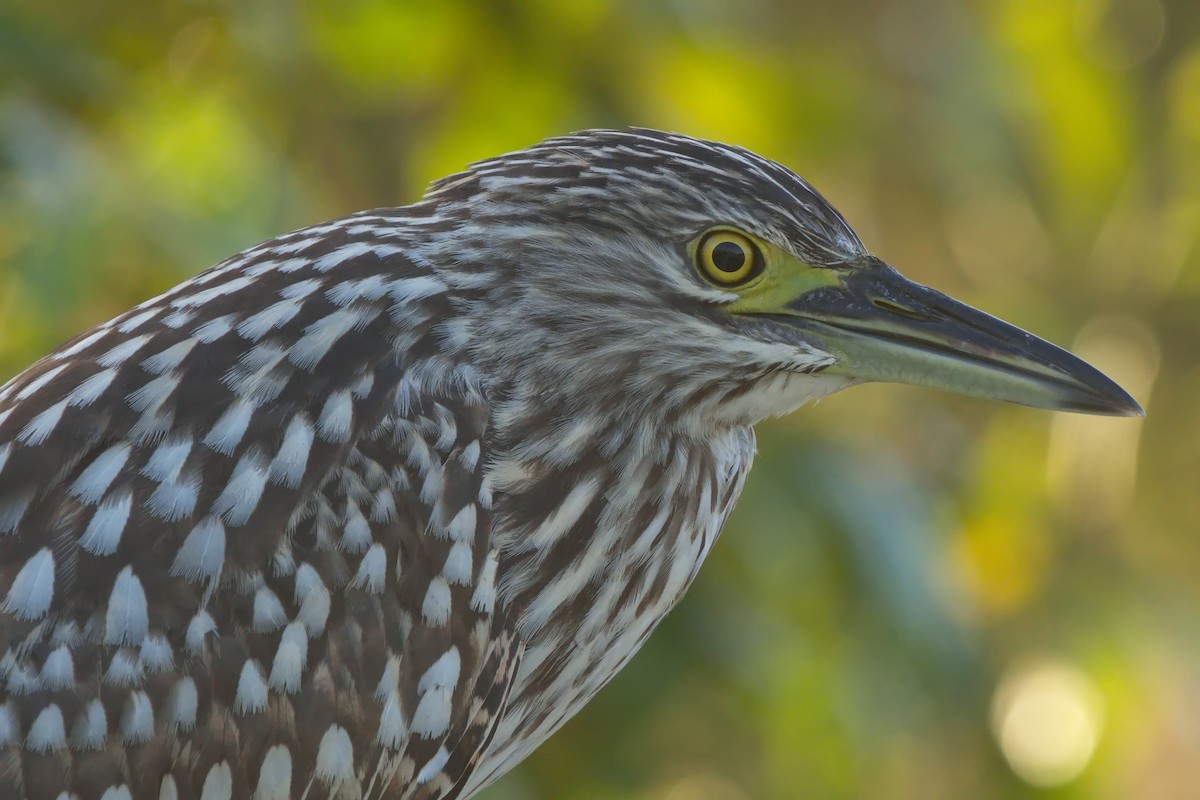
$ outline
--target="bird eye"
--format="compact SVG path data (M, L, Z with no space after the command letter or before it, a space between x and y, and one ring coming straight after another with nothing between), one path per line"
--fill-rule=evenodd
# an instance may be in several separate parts
M711 281L721 286L729 287L744 283L762 272L762 256L756 245L744 235L732 231L720 230L709 234L701 241L697 251L697 260L702 273Z

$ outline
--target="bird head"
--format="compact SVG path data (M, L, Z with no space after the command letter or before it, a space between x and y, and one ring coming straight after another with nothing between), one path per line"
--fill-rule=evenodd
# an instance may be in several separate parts
M635 129L576 133L482 162L432 185L427 196L444 235L430 256L438 264L438 248L455 255L449 278L485 291L475 338L485 361L544 403L586 403L622 414L654 415L661 423L704 428L750 424L858 382L881 381L912 384L1042 408L1112 415L1141 415L1138 404L1112 381L1083 361L1046 341L908 279L868 251L845 220L812 186L785 167L740 148L656 131Z

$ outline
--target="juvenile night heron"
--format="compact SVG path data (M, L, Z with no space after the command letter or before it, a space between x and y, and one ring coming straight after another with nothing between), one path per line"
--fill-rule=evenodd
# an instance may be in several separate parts
M1137 403L1098 371L1042 340L907 280L867 251L846 222L812 187L785 168L739 148L646 130L587 132L544 142L436 182L418 204L363 213L294 232L254 247L65 344L0 389L0 796L7 798L467 798L520 761L582 707L626 663L691 582L742 488L754 450L753 424L860 381L900 381L1047 408L1107 414L1139 414Z

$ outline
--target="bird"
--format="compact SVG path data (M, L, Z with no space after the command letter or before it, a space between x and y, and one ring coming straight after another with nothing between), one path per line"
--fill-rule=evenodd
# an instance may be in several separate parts
M406 798L464 800L509 771L581 709L631 658L691 584L743 488L755 452L754 424L858 383L899 382L1050 409L1132 417L1142 409L1119 385L1065 350L906 278L870 252L835 208L794 171L740 147L646 128L576 132L482 161L432 183L419 201L309 226L253 246L61 345L0 389L0 796L36 799Z

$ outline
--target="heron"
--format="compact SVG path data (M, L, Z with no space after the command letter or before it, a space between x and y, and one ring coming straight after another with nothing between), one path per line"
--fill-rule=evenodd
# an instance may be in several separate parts
M436 182L412 205L367 211L304 228L254 246L69 341L0 388L0 796L84 799L469 798L520 762L583 707L627 663L691 584L740 494L755 452L754 424L858 383L898 382L1049 409L1131 417L1142 410L1116 383L1065 350L904 277L868 251L846 221L812 186L785 167L737 146L645 129L584 131L483 161Z

